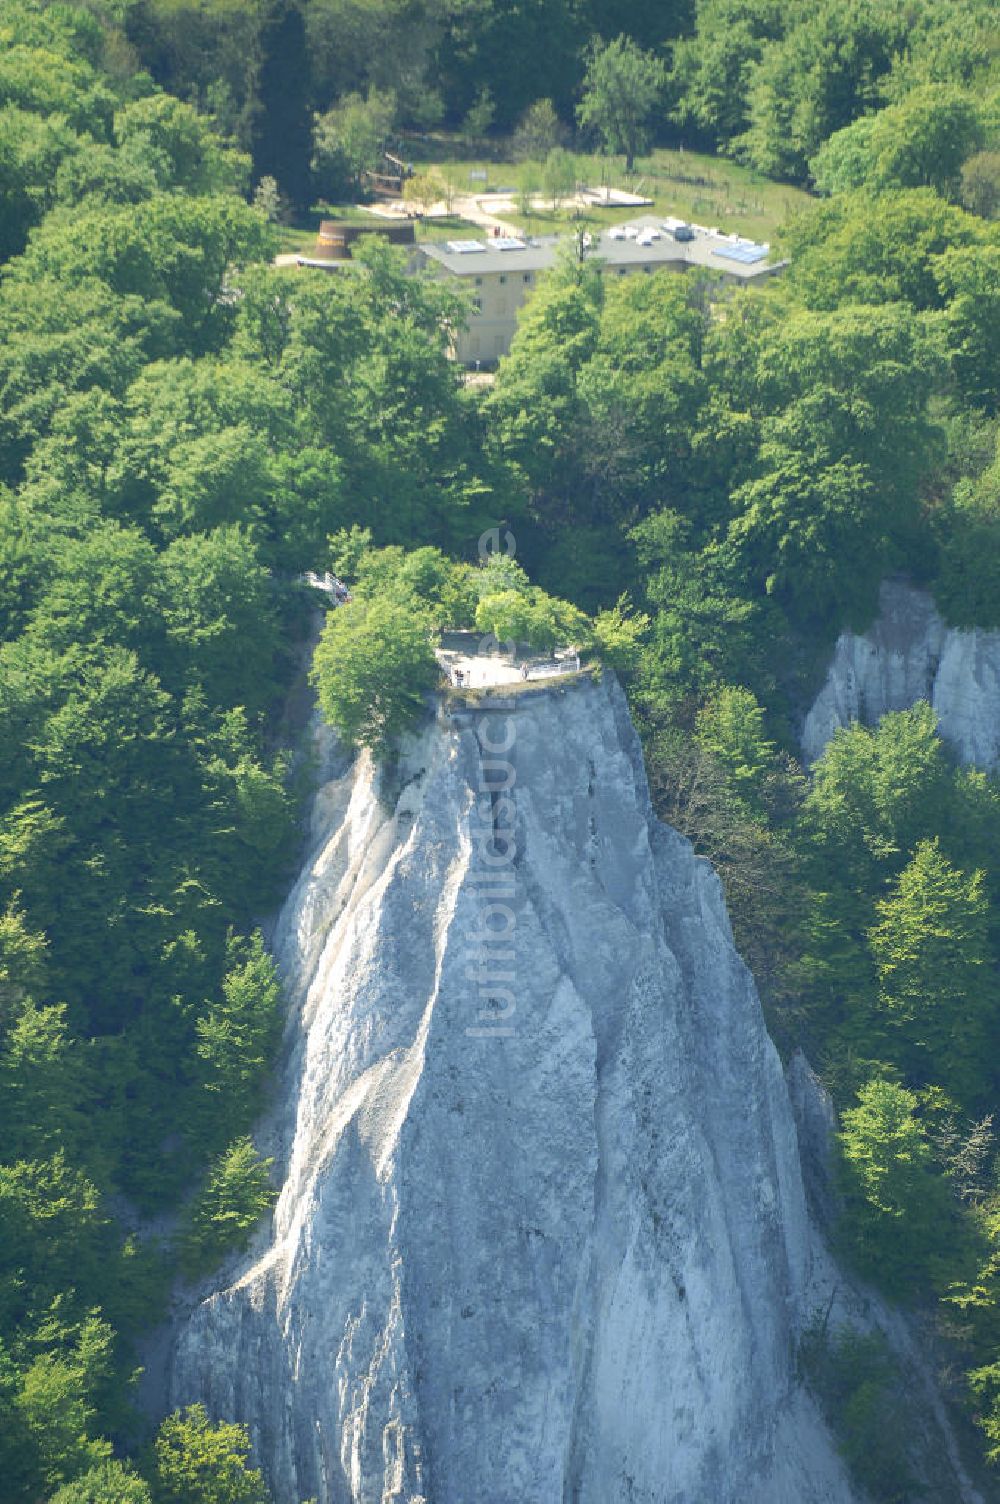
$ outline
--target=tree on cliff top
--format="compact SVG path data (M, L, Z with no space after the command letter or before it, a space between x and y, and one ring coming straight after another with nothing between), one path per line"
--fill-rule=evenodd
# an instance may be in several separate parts
M324 716L347 741L380 751L417 719L423 708L425 695L435 684L438 670L427 619L421 611L392 599L358 600L331 613L315 653L311 676Z

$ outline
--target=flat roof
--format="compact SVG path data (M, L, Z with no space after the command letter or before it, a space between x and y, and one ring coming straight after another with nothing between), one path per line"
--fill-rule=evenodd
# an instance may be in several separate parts
M564 243L564 237L546 236L526 241L523 249L495 249L489 240L460 242L469 249L452 249L452 242L421 242L419 247L423 254L438 262L457 275L481 275L485 272L509 270L524 271L548 268L557 262L559 245ZM475 252L471 250L472 245L479 246Z
M593 233L588 255L601 258L610 268L649 265L690 264L749 280L788 264L768 260L769 246L731 235L723 235L700 226L692 226L694 239L675 241L666 226L682 223L648 216L626 222L640 231L654 229L661 233L649 244L639 244L636 239L612 237L609 230ZM420 250L456 276L472 277L499 272L523 273L546 270L557 263L560 247L570 243L567 235L526 238L522 248L497 249L491 236L480 241L461 241L462 250L447 242L421 242Z

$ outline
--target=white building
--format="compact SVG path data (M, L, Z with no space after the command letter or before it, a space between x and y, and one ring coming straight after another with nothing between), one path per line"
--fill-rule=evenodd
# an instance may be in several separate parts
M539 275L556 264L567 237L551 236L539 238L501 238L421 243L420 254L424 265L439 268L441 275L458 277L474 289L473 311L467 327L457 336L455 354L461 363L491 365L508 352L516 329L518 310L530 295ZM692 266L710 270L729 283L747 283L772 276L788 263L769 261L769 246L674 220L646 217L594 234L586 254L598 259L606 275L650 274L658 270L683 271Z

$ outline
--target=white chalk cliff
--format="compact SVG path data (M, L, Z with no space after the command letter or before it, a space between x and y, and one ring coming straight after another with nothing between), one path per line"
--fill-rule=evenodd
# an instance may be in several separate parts
M888 711L905 709L919 700L929 700L937 715L941 733L962 762L993 771L1000 763L1000 632L947 628L929 595L900 580L889 580L881 585L879 618L865 634L844 632L838 640L825 683L804 722L801 745L807 763L817 759L836 729L856 721L872 726Z
M826 1298L830 1268L808 1217L789 1095L749 974L735 951L718 880L685 841L653 818L639 748L620 689L611 679L517 697L517 708L440 713L389 775L362 757L329 776L315 799L312 849L274 937L291 1003L275 1110L257 1140L276 1156L283 1188L272 1218L253 1248L186 1319L174 1343L170 1403L203 1400L214 1415L244 1420L279 1504L369 1504L851 1504L853 1495L832 1440L796 1376L796 1336Z

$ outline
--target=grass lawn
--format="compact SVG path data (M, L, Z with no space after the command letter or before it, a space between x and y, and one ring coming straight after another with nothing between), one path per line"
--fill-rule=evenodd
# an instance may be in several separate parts
M635 173L626 176L622 159L575 152L577 181L590 187L608 184L652 198L652 210L632 211L618 207L592 209L581 215L570 209L533 211L529 218L513 212L502 217L531 234L562 232L581 222L600 228L620 223L642 212L670 215L769 241L790 214L810 202L810 196L800 189L774 182L729 159L678 149L659 148L637 161ZM407 140L404 154L418 169L434 165L447 175L457 192L478 194L508 188L516 190L527 165L540 173L540 164L519 163L502 154L506 143L497 142L492 155L469 156L467 140L442 134ZM325 211L302 215L295 226L281 226L281 252L313 255L320 218L327 217L378 224L377 216L368 216L354 203L329 206ZM417 241L482 237L483 231L455 214L444 218L414 221Z
M280 237L279 253L286 254L314 255L316 247L317 228L300 227L284 225L279 225L278 229Z
M439 241L457 238L481 238L483 233L479 226L456 215L421 219L415 222L417 241Z
M768 241L791 213L810 202L810 196L800 189L772 181L748 168L723 157L677 149L659 148L637 160L635 173L626 176L622 159L575 152L578 181L592 187L606 183L653 198L652 213L675 216ZM406 142L406 154L417 166L435 164L450 177L459 192L477 193L518 186L525 165L501 156L471 158L464 152L467 142L438 136ZM563 229L579 221L573 211L533 212L529 220L517 214L503 216L534 233ZM627 208L592 209L586 218L605 226L630 218Z

